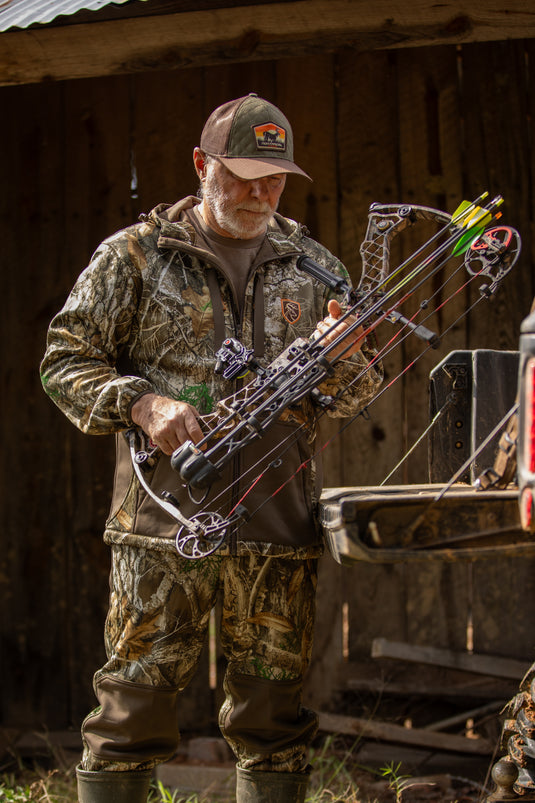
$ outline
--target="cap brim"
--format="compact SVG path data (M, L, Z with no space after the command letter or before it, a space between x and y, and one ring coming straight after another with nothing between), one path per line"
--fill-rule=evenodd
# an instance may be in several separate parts
M282 173L301 175L312 181L311 177L304 171L291 161L283 159L266 159L216 156L216 157L226 168L240 179L249 180L261 178Z

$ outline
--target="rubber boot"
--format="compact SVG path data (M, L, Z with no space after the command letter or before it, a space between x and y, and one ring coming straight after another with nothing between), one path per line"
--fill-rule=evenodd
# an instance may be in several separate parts
M152 774L151 770L117 772L109 771L86 771L79 767L76 769L78 790L78 803L146 803Z
M237 768L236 803L304 803L309 777L308 773L292 773L256 771Z

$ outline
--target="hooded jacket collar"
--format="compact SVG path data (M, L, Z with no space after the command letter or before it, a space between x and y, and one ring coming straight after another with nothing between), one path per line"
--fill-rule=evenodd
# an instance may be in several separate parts
M196 230L182 213L200 203L200 199L194 196L188 196L173 205L163 204L158 205L146 216L142 216L142 220L152 222L158 231L157 247L185 252L203 261L212 268L206 271L206 279L209 287L214 315L214 336L217 350L225 336L223 306L219 284L215 278L214 268L219 269L217 260L212 253L199 243ZM261 262L268 262L274 258L288 258L302 253L302 247L298 243L305 234L304 228L299 224L276 213L268 228L266 235L267 245L263 245L264 258ZM257 279L254 284L254 300L253 343L255 356L262 356L264 352L264 325L263 271L257 271Z
M185 218L181 219L182 213L200 203L200 199L194 196L188 196L172 205L168 204L158 204L144 219L152 222L159 228L158 243L158 248L183 250L204 258L211 262L213 258L206 250L199 246L195 229ZM277 257L284 257L302 253L299 242L307 233L306 229L300 224L275 212L274 217L267 230L266 236Z

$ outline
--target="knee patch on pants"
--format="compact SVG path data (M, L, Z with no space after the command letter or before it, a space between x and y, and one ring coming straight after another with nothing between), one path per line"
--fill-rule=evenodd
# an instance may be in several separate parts
M96 682L95 690L100 706L85 719L82 728L83 737L93 756L109 761L142 762L152 760L165 760L172 756L177 747L179 736L177 721L177 699L178 689L147 686L109 677L103 677Z
M295 745L306 745L311 741L317 730L318 722L316 714L301 705L302 680L269 680L250 675L236 674L225 680L227 699L220 718L220 727L224 736L231 744L235 743L250 754L268 755L285 750Z

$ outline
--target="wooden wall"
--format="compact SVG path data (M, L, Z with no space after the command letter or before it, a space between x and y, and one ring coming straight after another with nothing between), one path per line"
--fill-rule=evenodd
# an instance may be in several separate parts
M3 283L2 356L4 525L0 532L0 719L5 726L55 728L77 725L93 702L89 679L102 660L102 628L106 607L108 554L101 542L112 473L112 440L81 436L59 413L41 391L37 369L44 350L47 325L100 240L153 206L197 191L190 157L206 115L219 103L253 90L281 105L293 122L299 163L314 176L314 184L290 178L281 211L306 223L313 235L341 257L358 280L359 250L371 201L420 203L452 211L463 197L473 198L483 190L505 195L504 219L522 233L524 248L520 264L494 303L459 321L445 343L399 382L371 410L371 422L358 421L326 455L327 485L378 484L427 423L427 377L430 367L453 348L516 348L520 322L527 313L535 290L532 263L534 45L532 41L436 47L358 54L347 51L294 59L1 88L0 167ZM374 636L463 650L466 646L467 620L473 617L475 651L534 659L533 564L516 560L467 565L339 567L327 556L322 566L315 661L311 671L309 698L316 705L328 704L348 658L356 673L367 661ZM214 719L204 667L184 705L183 727L201 726ZM411 483L427 480L424 447L393 481ZM412 344L386 364L391 379L411 354ZM453 322L465 298L445 309L445 325Z

